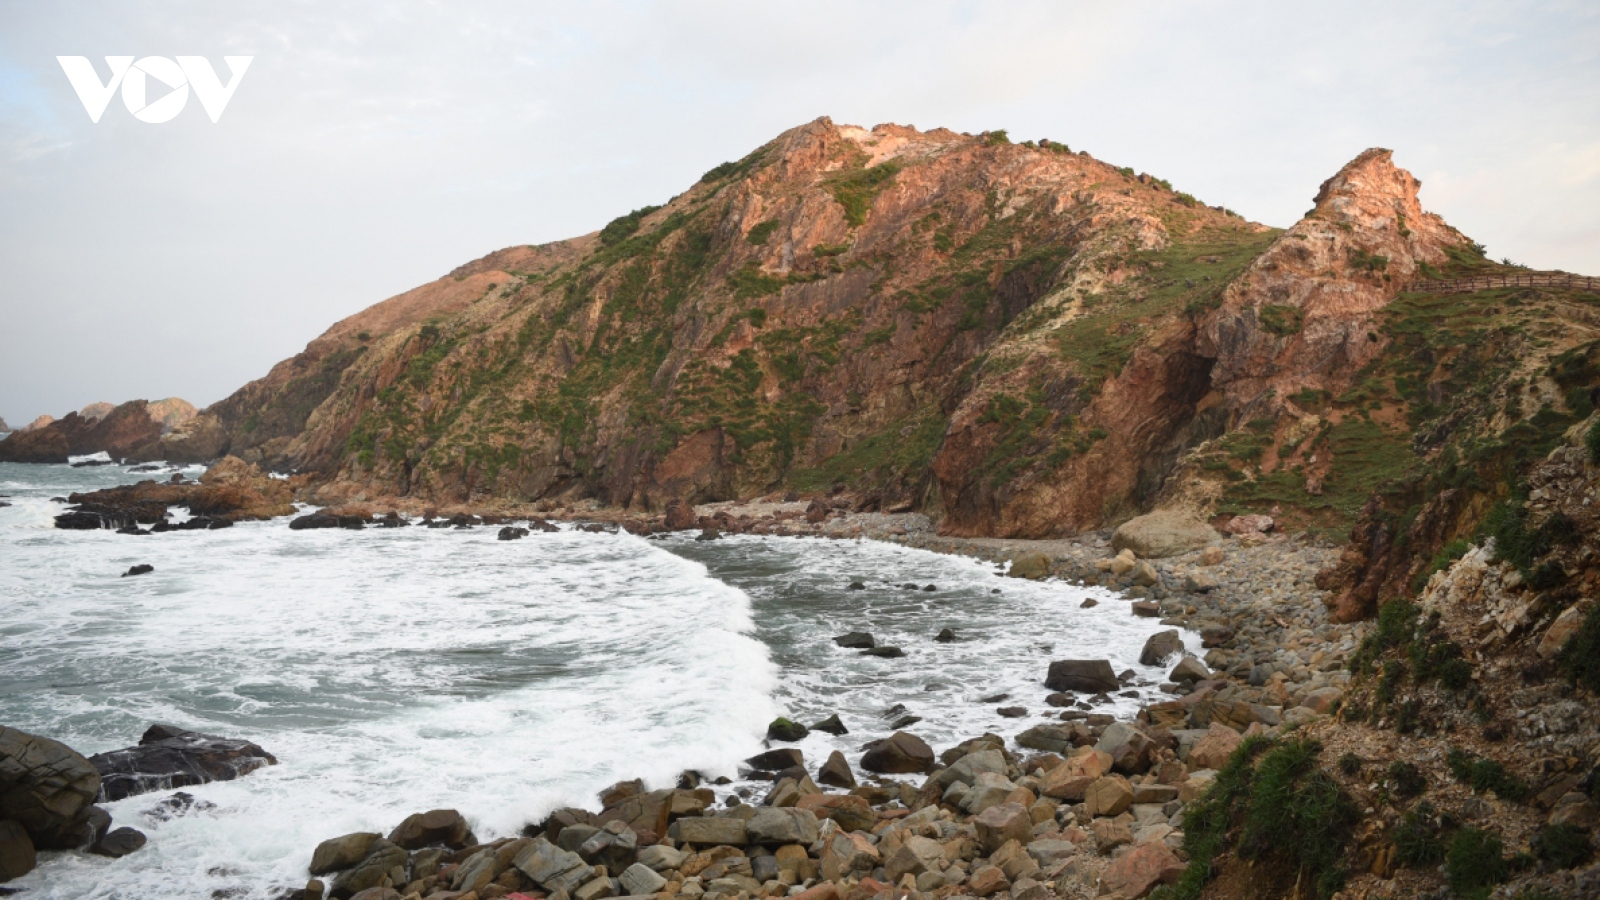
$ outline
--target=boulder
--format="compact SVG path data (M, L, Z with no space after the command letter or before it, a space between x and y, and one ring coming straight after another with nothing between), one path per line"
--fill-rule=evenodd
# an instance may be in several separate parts
M1546 659L1551 659L1558 656L1569 640L1579 629L1589 604L1581 602L1568 607L1561 612L1541 638L1535 650L1539 656Z
M932 750L922 739L903 731L896 731L891 737L873 743L863 756L860 765L865 771L888 774L904 774L931 771L935 764L935 756Z
M666 886L667 880L649 867L641 863L635 863L622 871L620 878L621 885L627 896L639 896L656 894Z
M26 874L34 869L37 863L35 847L25 828L16 820L0 820L0 883L6 882Z
M393 830L388 838L390 842L407 850L417 850L432 845L443 845L451 849L459 850L477 843L476 839L463 816L454 809L437 809L424 813L411 814Z
M398 866L403 868L410 858L405 850L386 840L380 839L374 842L367 855L353 867L341 873L334 881L331 887L331 894L335 896L349 896L372 887L380 887L391 871Z
M739 819L704 816L700 817L685 817L676 822L679 843L707 846L716 845L744 846L749 843L745 822Z
M517 540L526 537L530 532L525 528L513 526L504 526L499 531L497 535L497 539L502 541Z
M697 526L697 519L693 507L682 500L675 500L668 504L665 510L664 524L667 529L673 531L691 530Z
M821 784L848 790L856 786L856 781L847 760L840 751L834 749L819 771L817 781Z
M137 746L95 755L88 760L101 776L101 800L114 801L146 792L234 779L277 761L271 754L252 742L186 731L155 724L145 732Z
M830 507L820 498L813 498L805 510L805 519L808 523L815 524L821 523L827 518L831 511Z
M944 626L935 636L934 641L940 643L951 643L956 641L957 637L953 629Z
M689 854L680 850L670 847L665 844L655 844L641 850L637 857L637 864L644 865L656 872L665 872L680 868Z
M1220 535L1206 523L1190 513L1178 510L1160 510L1128 520L1116 528L1112 536L1112 548L1117 551L1128 549L1142 559L1166 558L1199 549L1220 540Z
M322 875L350 868L366 858L375 842L382 837L379 833L353 833L324 841L315 848L308 872L313 875Z
M543 838L537 838L530 844L523 847L514 858L512 863L518 870L551 893L561 890L571 892L588 880L593 870L575 853L560 849Z
M1024 844L1031 842L1033 824L1027 808L1020 803L1008 802L988 808L973 819L979 842L987 853L992 853L1012 839Z
M1107 659L1093 660L1061 660L1051 662L1044 685L1053 691L1073 691L1091 694L1115 690L1120 686L1115 673Z
M37 849L73 849L80 845L94 803L101 788L101 777L90 761L59 742L0 725L0 820L14 820L27 832L32 846Z
M881 858L877 847L866 835L854 832L836 833L825 841L820 860L823 877L829 881L838 881L851 876L864 876L880 864Z
M1223 527L1224 532L1232 535L1263 534L1271 531L1274 527L1274 520L1271 516L1259 514L1233 516Z
M767 730L767 739L772 740L790 742L798 741L804 739L810 731L805 726L787 718L779 717L770 723Z
M870 831L876 823L876 813L864 798L853 795L818 794L801 795L796 804L796 809L809 811L819 819L831 819L846 831Z
M1184 864L1163 842L1142 843L1111 862L1101 876L1100 885L1102 893L1129 900L1145 897L1158 886L1175 882L1184 870Z
M1220 723L1212 723L1206 733L1190 750L1186 761L1191 769L1221 769L1236 748L1243 740L1241 733Z
M1204 680L1211 677L1211 673L1203 663L1191 656L1185 656L1174 668L1168 677L1169 681L1180 684L1189 683Z
M1011 885L1005 874L999 867L991 865L984 865L975 869L968 883L968 890L973 894L979 897L987 897L1009 890Z
M1127 810L1132 803L1133 795L1132 788L1126 779L1117 775L1108 775L1097 779L1089 785L1085 792L1084 802L1091 816L1115 816Z
M755 770L765 772L779 772L791 768L804 765L804 756L801 750L794 748L776 748L748 758L744 762Z
M1158 584L1160 580L1159 574L1153 565L1146 561L1140 559L1130 572L1130 579L1135 586L1147 587Z
M870 649L875 647L875 640L872 634L861 632L852 632L832 638L836 645L848 649Z
M403 900L400 892L391 887L378 886L365 889L351 896L348 900Z
M797 807L775 808L771 807L759 809L745 824L747 839L750 843L769 845L800 844L809 845L815 842L819 836L817 816L810 810Z
M884 863L884 867L891 880L897 882L908 874L914 877L928 871L939 871L939 864L944 858L943 848L941 844L926 837L914 835L906 838Z
M834 714L810 726L812 730L830 734L837 736L841 736L849 732L837 714Z
M1150 755L1155 746L1149 735L1135 725L1118 721L1106 726L1095 748L1111 757L1115 770L1125 773L1141 772L1148 767Z
M88 848L89 853L112 858L120 858L141 849L147 842L146 835L130 827L123 827L110 831Z
M603 827L612 822L619 822L631 828L637 833L640 843L648 845L657 841L665 835L671 816L676 790L658 790L620 798L608 803L596 819L596 823Z
M1037 580L1050 576L1051 559L1046 554L1038 552L1032 552L1019 555L1013 558L1007 573L1008 577Z
M1162 665L1171 657L1182 654L1185 648L1178 629L1170 629L1151 635L1146 641L1140 656L1140 663L1144 665Z

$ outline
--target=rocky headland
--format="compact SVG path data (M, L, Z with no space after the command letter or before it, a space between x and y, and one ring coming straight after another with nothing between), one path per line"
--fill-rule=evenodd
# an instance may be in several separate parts
M506 896L844 900L985 897L1591 897L1600 892L1594 840L1600 824L1600 518L1600 319L1593 284L1492 262L1482 247L1421 207L1419 182L1379 149L1364 151L1322 185L1301 221L1275 230L1058 143L885 125L869 130L818 119L710 172L681 195L571 241L501 250L339 323L262 378L154 439L146 409L23 432L42 457L92 428L127 436L127 458L223 462L196 485L149 483L77 496L57 524L145 534L297 513L289 528L495 527L503 540L532 540L562 519L588 529L875 539L995 560L1017 578L1056 578L1118 589L1129 614L1199 634L1203 652L1186 658L1158 633L1148 652L1171 667L1164 684L1131 686L1099 660L1063 660L1040 675L1037 696L1008 699L1029 727L934 750L908 730L852 759L806 760L782 744L795 723L775 722L768 751L748 764L771 789L621 783L589 809L560 810L516 836L482 844L454 811L422 811L389 833L336 836L312 853L304 895L481 900ZM1098 713L1096 697L1140 687L1142 710L1129 722ZM188 506L196 526L167 523L172 506Z
M136 400L116 406L102 402L91 404L60 419L42 415L27 426L0 441L0 462L45 463L66 463L70 457L105 453L113 459L134 459L140 450L154 446L165 436L197 416L197 409L178 397L157 401ZM9 431L0 422L0 432Z

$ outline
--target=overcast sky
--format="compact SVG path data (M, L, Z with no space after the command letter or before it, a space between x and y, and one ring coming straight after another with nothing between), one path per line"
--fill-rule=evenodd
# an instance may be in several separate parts
M823 115L863 127L885 122L1050 138L1168 179L1178 188L1267 224L1288 226L1307 209L1319 183L1367 146L1386 146L1424 182L1423 203L1501 256L1536 267L1600 274L1600 3L1574 2L1032 2L501 2L46 3L0 0L0 414L14 425L95 402L180 395L201 406L222 398L345 316L502 246L549 241L592 231L620 213L679 194L714 164L739 157L783 130ZM206 56L225 82L224 54L255 56L219 124L193 99L167 124L138 122L117 96L94 125L54 57L87 55L106 78L105 55Z

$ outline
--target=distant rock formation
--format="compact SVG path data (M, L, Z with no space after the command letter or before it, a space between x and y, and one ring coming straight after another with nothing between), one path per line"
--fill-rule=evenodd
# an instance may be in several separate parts
M85 411L98 414L93 416L80 412L68 413L65 417L12 434L0 443L0 462L65 463L70 456L104 452L115 458L127 457L137 450L158 441L164 432L163 420L153 417L145 400L134 400L103 412L98 409L105 404L91 404Z
M47 414L39 416L20 430L23 432L30 432L38 430L47 426L55 421L54 417Z
M3 417L0 417L0 433L4 433L9 432L13 429L6 423Z
M103 419L111 413L115 408L113 404L103 401L88 404L78 411L78 416L91 421Z

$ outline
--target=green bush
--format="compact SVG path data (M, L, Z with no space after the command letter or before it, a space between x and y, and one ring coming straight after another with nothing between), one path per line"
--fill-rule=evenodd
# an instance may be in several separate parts
M1492 759L1480 758L1458 748L1451 748L1447 755L1447 764L1456 780L1467 784L1478 792L1492 791L1501 798L1516 802L1524 800L1530 791L1527 785L1507 772L1502 764Z
M1600 464L1600 419L1596 419L1585 434L1585 444L1590 462L1594 464Z
M1363 762L1361 758L1352 752L1347 752L1341 756L1337 762L1337 766L1340 772L1347 776L1353 777L1359 774L1363 767Z
M1450 842L1446 857L1449 887L1454 895L1465 900L1480 900L1487 897L1494 885L1504 882L1509 874L1500 838L1493 833L1473 828L1464 828L1457 832Z
M1238 827L1237 852L1240 858L1251 861L1273 857L1292 864L1321 897L1329 897L1343 886L1345 874L1342 864L1351 830L1359 815L1356 807L1330 775L1315 765L1320 746L1310 739L1296 739L1277 744L1263 737L1246 738L1229 758L1206 795L1185 811L1185 848L1191 860L1177 883L1156 893L1157 900L1193 900L1201 895L1216 856L1225 848L1230 830Z
M1532 847L1536 857L1558 869L1568 869L1587 863L1593 855L1593 849L1588 836L1583 830L1569 824L1546 825L1532 840Z
M1395 859L1399 865L1407 867L1435 866L1445 858L1445 848L1441 839L1442 823L1433 806L1428 801L1420 801L1404 814L1391 836L1395 846Z
M1425 792L1427 785L1426 778L1414 764L1402 761L1396 761L1389 766L1387 773L1389 782L1393 785L1396 795L1405 798L1413 797Z
M1535 567L1526 580L1526 584L1531 590L1538 591L1549 590L1559 586L1567 580L1566 572L1561 564L1553 560L1546 560Z
M1600 692L1600 605L1595 605L1587 611L1579 628L1562 650L1559 659L1559 666L1568 677L1596 692ZM1595 776L1592 783L1600 784L1600 776Z
M875 198L890 183L902 166L898 161L890 160L870 168L845 170L832 178L830 188L834 199L843 207L847 221L851 227L858 227L863 224Z
M613 220L602 229L599 236L600 241L603 246L609 247L620 243L637 232L641 226L643 218L660 209L660 206L645 206Z
M1006 145L1011 143L1006 130L997 130L984 133L984 146L990 146Z
M744 239L750 244L759 246L765 244L772 233L780 224L777 219L769 219L752 227Z

